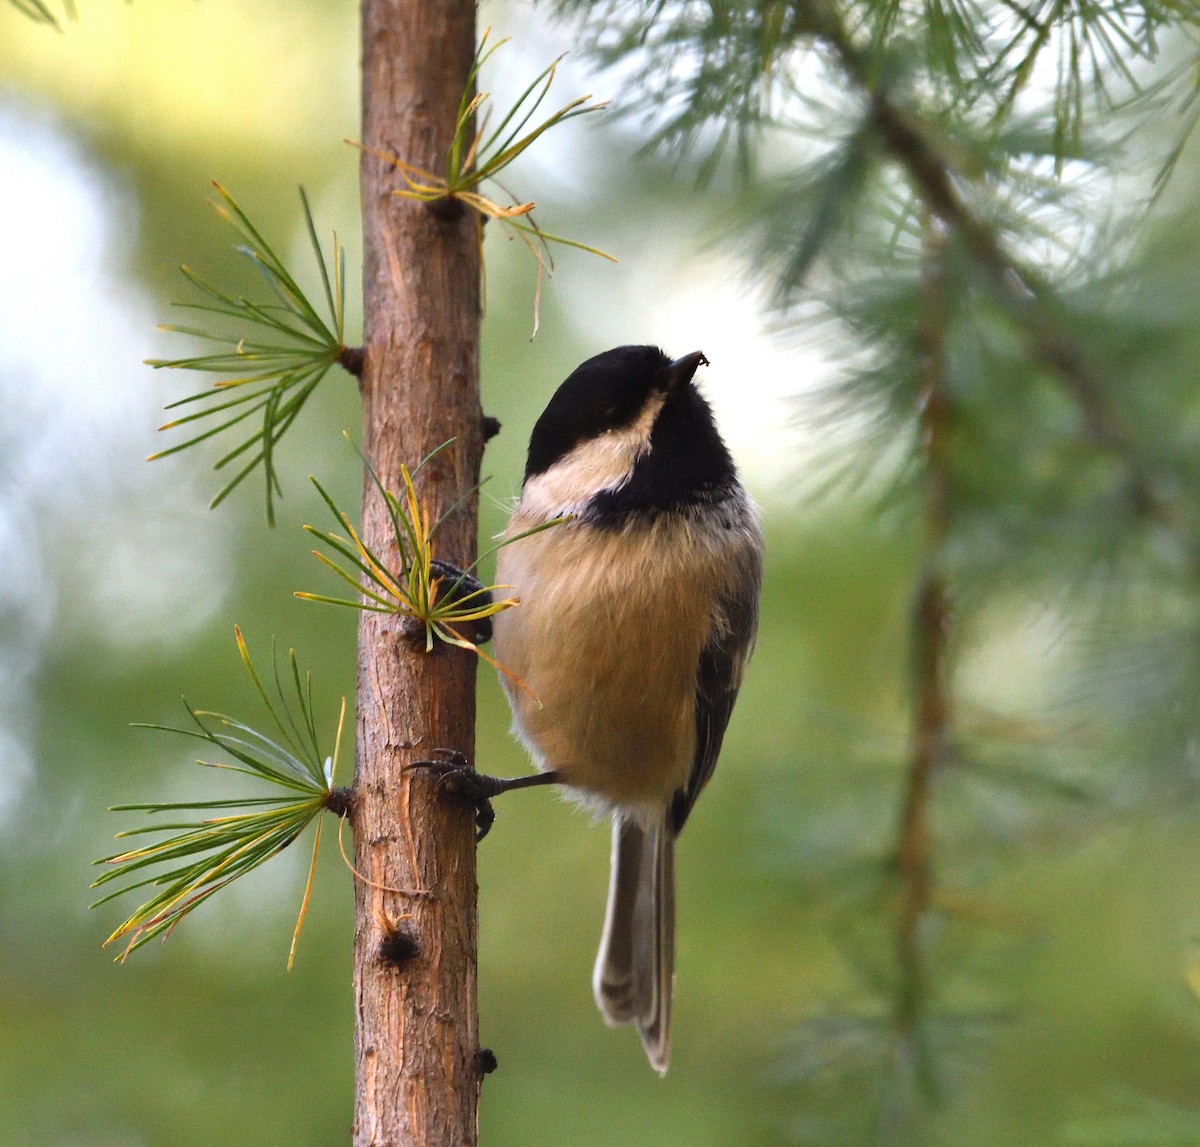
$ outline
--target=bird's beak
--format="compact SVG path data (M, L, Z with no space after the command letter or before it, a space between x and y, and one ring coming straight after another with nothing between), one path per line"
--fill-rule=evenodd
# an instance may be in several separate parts
M663 372L664 378L664 389L671 392L688 383L693 377L700 365L709 365L709 361L701 350L686 355L670 363Z

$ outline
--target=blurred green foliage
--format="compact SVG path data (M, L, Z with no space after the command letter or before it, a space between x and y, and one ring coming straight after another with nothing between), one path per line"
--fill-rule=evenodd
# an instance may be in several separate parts
M11 4L20 12L36 23L46 24L57 29L61 29L61 25L54 11L42 0L10 0ZM67 16L74 20L75 12L73 0L69 0L64 9Z
M1053 280L1059 320L1092 362L1136 447L1138 469L1181 510L1182 523L1144 514L1123 452L1080 435L1078 410L964 249L947 256L957 309L947 342L947 382L955 401L953 528L942 560L957 590L953 640L956 754L938 783L934 821L940 898L924 925L936 1005L925 1033L933 1099L913 1122L897 1089L913 1065L888 1060L895 885L890 869L909 742L909 607L924 561L917 497L923 477L914 447L917 220L885 163L852 150L821 159L768 124L760 153L787 192L791 170L849 182L793 185L790 199L768 181L744 191L718 168L680 212L684 185L655 159L632 163L633 130L588 128L585 146L521 175L555 227L586 235L623 260L585 272L586 256L563 259L545 292L541 335L527 340L533 284L520 251L489 236L484 407L505 425L485 461L484 538L494 536L516 491L526 435L554 385L580 360L599 349L571 277L585 278L602 311L626 276L661 273L648 230L692 252L714 233L754 237L772 274L824 204L827 225L781 296L781 337L796 347L795 390L806 389L804 340L818 339L853 368L801 408L795 477L761 489L770 545L760 644L728 736L721 768L681 843L678 1013L672 1073L662 1082L650 1073L629 1033L607 1031L595 1013L588 980L604 904L608 835L550 794L536 790L498 803L499 821L480 852L482 1036L501 1068L483 1084L483 1142L744 1145L882 1139L890 1112L917 1142L987 1145L1197 1143L1200 957L1200 820L1195 769L1198 614L1192 543L1200 210L1183 164L1144 231L1080 226L1083 212L1036 216L1071 259L1029 242L1019 252ZM327 848L295 971L284 973L308 856L295 849L200 910L166 945L115 968L99 946L117 920L86 911L93 857L112 850L110 804L212 795L179 780L186 755L165 758L161 740L127 726L174 720L180 693L237 713L251 700L227 635L236 620L252 643L297 644L330 698L353 690L353 617L291 599L312 578L303 524L325 512L308 484L286 482L272 533L254 495L233 497L195 530L203 535L182 572L149 545L139 549L137 523L69 469L47 496L53 515L23 486L9 461L12 501L42 527L2 540L14 585L35 575L42 592L32 604L0 596L0 675L23 711L2 710L33 759L31 774L0 760L0 1143L185 1147L212 1142L254 1146L344 1142L352 1109L351 876ZM16 139L89 175L108 212L114 276L153 301L144 343L118 342L99 366L115 387L162 345L152 322L166 315L179 261L203 267L215 283L252 284L203 200L212 177L235 189L270 235L305 243L292 188L303 182L318 216L347 241L351 283L356 269L356 155L339 142L357 133L355 11L332 0L200 7L95 2L60 36L0 9L0 147ZM275 462L283 474L314 473L338 504L352 506L362 492L352 456L339 437L359 421L353 381L318 389ZM113 484L149 469L154 513L184 517L206 502L206 471L145 467L132 447L111 462ZM516 773L528 767L509 737L501 691L480 673L479 763L487 772ZM166 594L169 609L143 633L113 618L97 556L133 547L121 601ZM483 20L555 54L565 34L540 32L526 4L490 5ZM33 384L19 332L0 326L0 404ZM149 370L136 371L148 439L160 407L184 392ZM612 313L609 342L656 338L645 313ZM0 445L37 433L33 425L0 419ZM53 309L62 284L20 269ZM1145 141L1169 152L1178 139L1176 120ZM1120 180L1099 185L1096 199L1124 203ZM1040 134L1047 159L1074 131ZM831 86L815 101L853 117ZM26 227L56 227L27 202ZM745 86L734 101L757 130Z

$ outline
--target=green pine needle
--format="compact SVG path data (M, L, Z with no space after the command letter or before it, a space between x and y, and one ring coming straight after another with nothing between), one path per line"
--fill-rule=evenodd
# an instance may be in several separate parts
M163 821L117 833L117 840L153 833L168 834L156 842L110 855L94 862L114 866L93 883L92 888L123 880L123 886L95 901L93 908L138 888L157 889L104 942L128 938L118 962L158 935L165 939L185 916L228 884L258 867L296 840L330 803L347 706L343 697L332 755L324 758L313 713L311 674L301 675L294 650L288 651L295 705L290 704L273 650L274 697L267 691L253 664L240 629L234 628L240 656L275 726L270 735L222 714L185 707L195 727L190 729L146 724L137 727L163 730L205 741L234 762L197 761L207 767L225 769L255 777L284 791L277 795L113 806L112 811L137 811L151 814L203 814L229 809L225 815ZM321 832L318 820L306 887L289 954L290 969L311 896Z
M61 32L62 27L54 13L43 0L10 0L13 6L36 23L48 24ZM75 14L73 0L69 0L64 5L64 10L68 18L74 20Z
M493 131L487 132L489 91L475 92L481 67L508 39L487 46L491 29L486 29L480 41L460 99L454 138L447 154L445 176L440 176L373 148L363 148L397 167L407 186L394 194L425 203L456 201L475 210L481 218L496 219L525 244L536 261L537 273L534 306L533 336L540 324L540 298L543 273L553 273L552 243L582 250L613 262L617 258L593 246L543 231L533 219L534 202L522 202L500 187L507 202L500 202L479 190L485 182L495 183L501 172L550 129L573 118L606 109L607 102L590 103L591 95L576 98L561 107L528 131L524 131L548 96L561 55L534 78Z
M456 585L447 587L435 567L435 535L442 522L457 508L458 502L435 520L416 492L415 479L434 456L451 444L452 439L438 447L412 471L401 465L402 497L386 489L375 471L363 460L387 509L399 565L394 570L364 542L350 520L314 476L311 480L345 535L329 533L308 525L303 528L332 551L336 558L315 549L313 555L361 596L342 598L297 591L296 598L362 610L400 615L424 627L427 652L432 650L437 639L469 650L511 677L506 670L461 633L464 626L520 604L517 598L500 596L507 587L492 584L459 596ZM506 539L480 556L461 572L470 576L482 560L504 546L562 523L566 519L558 518Z
M210 504L215 507L260 466L263 472L268 523L274 525L274 498L282 492L274 461L274 449L310 396L344 351L345 285L345 253L334 234L330 267L318 238L306 193L299 189L306 227L321 279L324 313L309 300L285 265L228 192L214 182L220 200L209 202L243 242L234 249L256 264L272 294L268 302L256 302L218 290L186 266L180 270L205 299L201 302L177 305L207 316L236 320L235 333L224 333L209 326L164 325L160 328L220 344L226 349L185 358L148 360L149 366L217 373L223 376L212 386L173 403L167 409L197 407L162 425L161 431L186 427L199 429L184 441L150 456L151 460L178 453L234 428L247 435L218 459L213 468L221 470L236 462L234 472Z

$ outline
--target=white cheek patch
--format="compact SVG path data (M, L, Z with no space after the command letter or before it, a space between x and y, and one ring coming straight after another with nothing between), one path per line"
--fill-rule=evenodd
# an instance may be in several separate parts
M628 481L638 460L649 452L651 432L666 395L655 394L635 422L580 443L546 471L529 479L524 486L518 511L522 518L543 521L565 514L577 513L599 492L617 490Z

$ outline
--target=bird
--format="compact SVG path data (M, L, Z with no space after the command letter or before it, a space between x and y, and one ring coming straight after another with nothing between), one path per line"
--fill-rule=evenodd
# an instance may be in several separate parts
M673 360L657 346L627 344L588 358L559 386L533 427L521 491L497 555L496 582L512 591L520 604L494 615L494 650L513 715L513 729L539 771L526 777L465 779L466 762L444 763L442 773L457 772L455 789L475 797L481 834L491 823L490 797L511 789L555 783L589 809L612 819L611 875L602 937L593 975L594 998L607 1024L636 1026L651 1066L661 1075L669 1068L675 931L674 845L714 768L755 637L762 578L763 539L758 515L694 377L709 360L699 350Z

